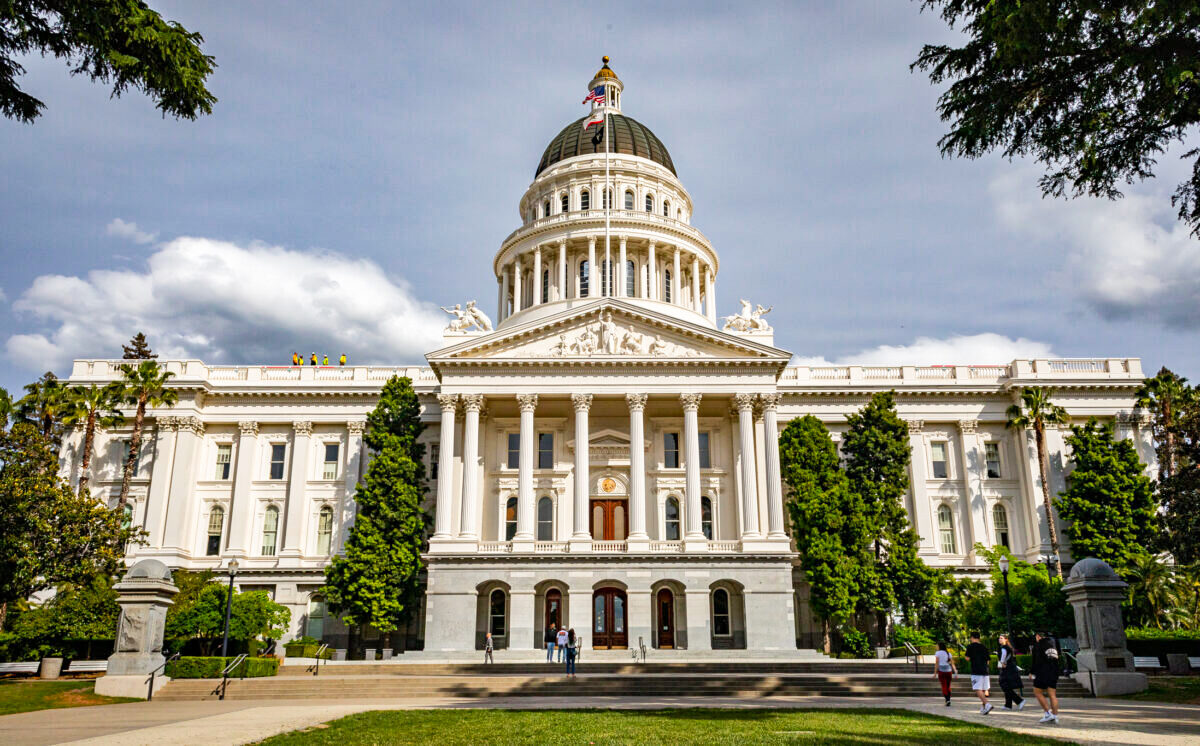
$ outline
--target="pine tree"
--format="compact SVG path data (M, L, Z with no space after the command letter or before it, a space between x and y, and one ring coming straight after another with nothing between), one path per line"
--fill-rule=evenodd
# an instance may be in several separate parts
M394 377L384 386L377 406L368 417L364 440L373 453L366 475L354 494L359 512L350 531L344 555L336 557L326 570L326 598L330 608L352 627L369 624L390 638L391 632L406 623L419 608L418 576L424 566L420 555L430 520L421 506L426 490L423 456L424 446L416 441L425 427L420 420L420 406L410 378Z
M138 332L131 340L129 345L122 345L123 349L123 359L130 360L136 360L155 359L159 356L152 351L148 344L144 333Z
M1099 558L1121 573L1129 568L1135 556L1148 552L1158 532L1159 522L1151 483L1131 441L1114 439L1114 425L1098 423L1093 417L1084 425L1071 427L1072 433L1066 439L1074 468L1069 476L1067 488L1055 502L1059 515L1064 520L1073 555L1077 560L1090 556Z

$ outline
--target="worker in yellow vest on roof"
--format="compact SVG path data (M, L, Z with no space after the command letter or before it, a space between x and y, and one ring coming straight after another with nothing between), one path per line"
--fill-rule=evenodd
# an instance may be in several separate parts
M323 356L322 365L324 366L328 366L329 364L329 359L327 354Z
M310 365L315 367L318 363L317 354L313 352L310 359Z
M345 353L342 353L339 358L339 365L341 366L345 366L347 358L346 357Z

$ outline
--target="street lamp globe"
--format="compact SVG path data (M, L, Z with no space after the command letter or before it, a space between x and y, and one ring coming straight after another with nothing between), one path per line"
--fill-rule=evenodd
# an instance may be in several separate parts
M236 575L239 567L239 561L235 558L229 561L228 566L228 573L231 577Z
M1002 556L999 561L999 568L1003 574L1007 574L1009 570L1009 560L1007 556Z

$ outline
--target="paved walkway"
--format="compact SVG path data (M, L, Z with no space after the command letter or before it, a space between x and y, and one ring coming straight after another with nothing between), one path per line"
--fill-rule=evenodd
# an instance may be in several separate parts
M549 709L601 708L614 709L655 709L676 707L781 708L896 708L930 713L1078 743L1113 744L1152 744L1156 746L1194 746L1200 742L1200 706L1088 699L1063 700L1060 726L1039 726L1035 701L1022 713L1011 713L999 708L986 717L964 699L947 709L938 701L898 697L881 699L814 697L799 698L773 697L748 699L677 697L643 698L621 697L586 699L571 697L522 697L486 699L424 699L414 702L371 700L341 704L313 701L152 702L41 711L0 717L0 743L33 745L63 743L139 745L144 744L203 744L207 746L243 744L368 710L466 708Z

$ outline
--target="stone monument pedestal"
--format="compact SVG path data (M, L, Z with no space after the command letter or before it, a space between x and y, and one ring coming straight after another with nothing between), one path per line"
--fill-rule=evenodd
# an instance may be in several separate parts
M178 590L173 584L170 570L158 560L144 560L135 564L114 587L119 594L118 603L121 609L118 622L114 653L108 660L106 675L96 680L95 692L100 695L140 698L148 698L150 675L166 662L162 651L166 611ZM154 687L156 691L168 682L168 678L159 670L154 679Z
M1147 675L1135 671L1133 657L1126 646L1121 609L1127 586L1107 563L1095 558L1087 558L1076 564L1063 588L1074 609L1077 637L1080 647L1077 657L1080 669L1073 677L1096 697L1141 692L1147 688Z

